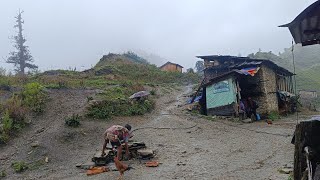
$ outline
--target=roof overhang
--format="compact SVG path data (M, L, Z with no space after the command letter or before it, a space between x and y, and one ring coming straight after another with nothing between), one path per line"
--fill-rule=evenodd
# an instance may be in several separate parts
M232 69L238 69L246 67L257 67L262 65L263 64L275 69L278 74L284 74L290 76L294 75L293 73L286 69L282 67L277 65L277 64L270 60L264 59L252 59L248 57L227 56L226 56L214 55L209 55L205 56L195 56L204 60L214 61L216 60L221 62L230 60L234 60L235 64L228 66ZM214 65L213 67L209 67L204 70L213 69L217 68Z
M303 47L304 46L316 44L320 44L320 0L318 0L308 7L301 13L291 22L287 24L279 26L280 27L288 27L294 39L295 43L301 43Z
M167 65L170 64L181 67L182 68L184 67L180 65L175 63L170 62L166 62L166 63L159 67L160 68L162 68Z

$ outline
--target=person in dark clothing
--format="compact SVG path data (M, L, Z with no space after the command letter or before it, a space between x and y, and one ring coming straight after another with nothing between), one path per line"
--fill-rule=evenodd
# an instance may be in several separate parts
M239 116L241 120L244 120L246 117L246 110L245 103L243 99L241 99L239 105Z
M256 120L258 120L258 117L256 111L258 107L259 109L259 106L257 102L251 99L253 98L249 97L248 96L247 103L247 111L248 117L252 117L250 118L255 121Z

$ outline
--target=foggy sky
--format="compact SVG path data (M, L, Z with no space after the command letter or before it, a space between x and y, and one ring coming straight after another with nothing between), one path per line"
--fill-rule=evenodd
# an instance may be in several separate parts
M74 67L81 71L96 64L103 54L111 52L120 53L128 50L141 51L158 55L169 61L178 63L186 68L193 67L197 60L194 56L201 55L217 54L224 55L238 55L239 53L243 56L256 51L260 48L264 51L272 51L276 53L291 45L292 38L287 28L278 28L277 26L290 22L302 11L316 0L313 0L194 0L96 0L0 0L0 66L13 70L13 66L3 63L3 58L7 57L9 52L13 49L11 41L8 37L15 35L16 31L13 27L15 23L15 17L19 9L24 10L23 19L25 20L24 33L28 45L37 65L41 70ZM163 62L151 62L159 65Z

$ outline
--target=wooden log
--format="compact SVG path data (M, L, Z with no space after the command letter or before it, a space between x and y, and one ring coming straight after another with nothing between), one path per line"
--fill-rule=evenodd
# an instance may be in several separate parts
M312 172L316 172L316 168L317 162L320 162L320 121L316 120L311 120L309 121L304 121L297 125L296 128L294 136L295 151L294 154L294 179L297 180L303 179L304 173L306 171L307 165L306 160L306 156L304 150L305 146L309 146L311 150L311 155L309 158L311 161L313 167L312 168Z

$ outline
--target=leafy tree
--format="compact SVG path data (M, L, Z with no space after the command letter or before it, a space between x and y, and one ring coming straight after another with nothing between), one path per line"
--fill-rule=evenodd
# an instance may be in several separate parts
M186 70L188 74L189 73L194 73L194 72L193 68L190 68Z
M203 61L197 61L195 67L195 68L198 74L199 73L200 74L201 72L202 74L204 69L204 65Z
M18 15L15 18L17 24L13 27L18 29L18 33L17 35L13 37L14 41L14 45L13 45L16 50L17 51L10 52L10 58L9 56L6 62L9 63L14 64L15 68L15 71L19 74L25 74L25 68L33 69L37 69L38 68L36 65L32 64L33 60L33 57L32 57L28 48L29 47L25 45L26 40L23 35L22 33L23 31L22 24L24 24L24 22L22 19L22 15L23 11L19 11Z

